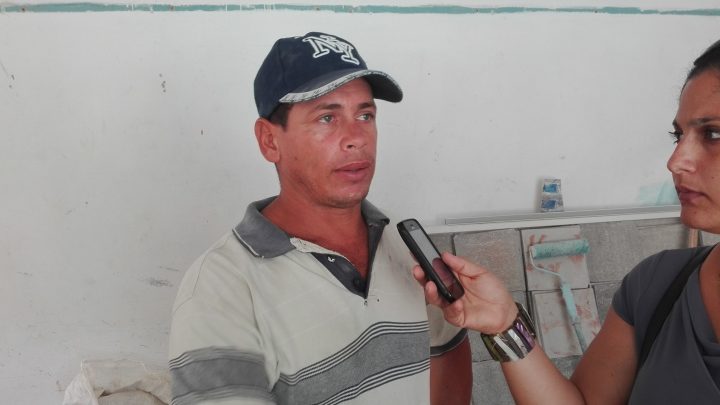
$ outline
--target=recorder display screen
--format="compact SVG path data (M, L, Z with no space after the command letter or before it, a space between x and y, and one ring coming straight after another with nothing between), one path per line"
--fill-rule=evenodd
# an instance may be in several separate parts
M454 280L451 272L439 256L437 251L425 235L422 229L413 227L410 231L410 233L425 257L431 262L434 269L445 285L448 286L452 285Z

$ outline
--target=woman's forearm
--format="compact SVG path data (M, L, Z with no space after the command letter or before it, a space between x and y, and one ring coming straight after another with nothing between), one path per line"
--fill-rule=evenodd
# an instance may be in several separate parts
M558 404L569 405L585 403L582 394L574 384L559 372L554 364L550 360L538 344L524 359L502 363L502 369L511 392L517 404Z

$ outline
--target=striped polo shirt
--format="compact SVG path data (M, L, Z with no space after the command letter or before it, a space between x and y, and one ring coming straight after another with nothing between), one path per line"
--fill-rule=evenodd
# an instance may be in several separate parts
M266 219L260 212L275 197L250 204L242 223L217 242L194 263L183 278L174 306L169 346L174 405L199 404L429 404L429 358L455 348L465 337L466 332L445 322L439 309L425 304L422 288L415 282L410 270L415 262L395 230L382 231L390 221L366 200L361 208L369 230L371 268L367 281L356 282L356 272L348 271L348 261L339 254L307 241L289 236Z

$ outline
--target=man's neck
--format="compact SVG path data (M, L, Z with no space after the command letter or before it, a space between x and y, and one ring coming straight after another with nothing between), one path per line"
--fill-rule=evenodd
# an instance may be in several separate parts
M274 224L290 235L327 247L326 240L343 241L353 240L366 226L362 216L360 203L353 206L340 208L315 204L302 200L292 199L281 195L262 210L262 214Z
M362 216L361 202L352 207L341 208L321 206L285 199L281 195L262 210L262 214L274 224L292 236L311 242L340 254L349 260L355 267L362 278L366 278L368 273L368 255L369 247L367 227Z

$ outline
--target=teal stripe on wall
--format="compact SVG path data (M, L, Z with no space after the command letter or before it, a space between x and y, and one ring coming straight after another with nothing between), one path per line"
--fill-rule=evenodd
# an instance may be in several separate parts
M0 12L9 13L30 13L117 12L124 11L163 12L209 11L254 11L283 10L308 12L325 11L340 13L378 14L384 13L403 14L506 14L529 13L573 13L596 14L641 15L677 15L700 16L720 16L720 8L708 9L682 9L672 10L644 9L632 7L575 7L556 8L544 7L476 7L432 5L422 6L396 6L386 5L370 6L328 5L259 4L236 5L238 4L218 5L201 4L187 5L153 4L110 4L88 3L51 3L46 4L0 4Z

